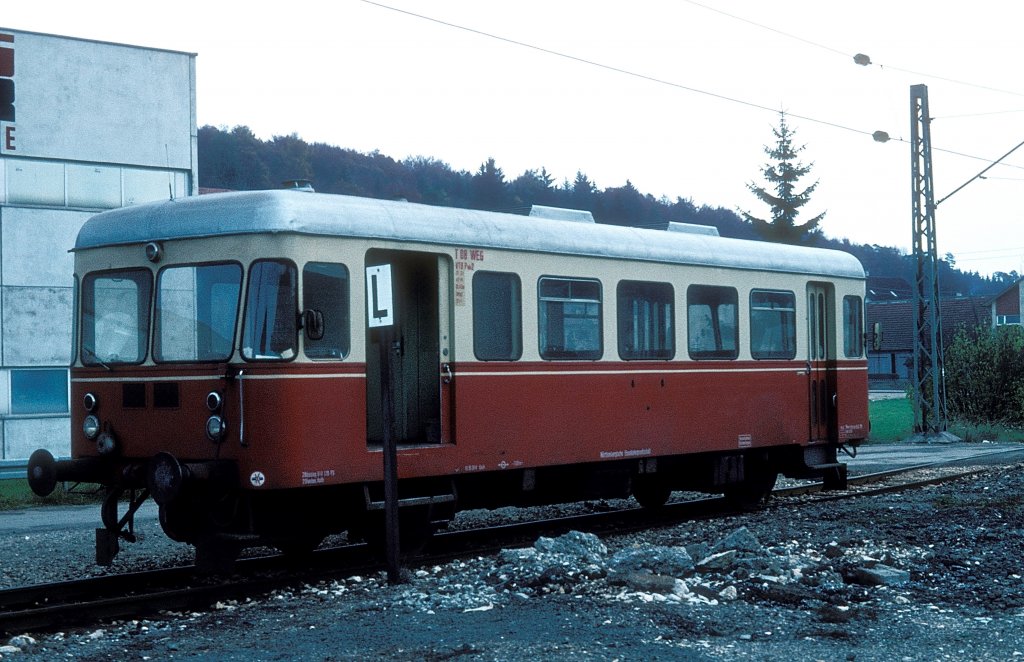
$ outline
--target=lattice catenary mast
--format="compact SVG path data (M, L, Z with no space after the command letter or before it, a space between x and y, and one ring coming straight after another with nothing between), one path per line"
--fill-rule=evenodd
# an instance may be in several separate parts
M937 434L946 431L946 417L941 320L939 290L939 259L936 248L935 209L927 86L914 84L910 89L911 113L913 246L915 269L914 305L916 314L914 341L913 392L914 401L915 431L926 435Z

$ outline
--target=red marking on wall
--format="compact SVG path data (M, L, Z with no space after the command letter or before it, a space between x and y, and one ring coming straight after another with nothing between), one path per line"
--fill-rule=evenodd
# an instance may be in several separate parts
M14 49L10 48L0 47L0 77L12 78L14 75Z
M13 45L14 39L13 35L5 34L0 34L0 51L0 123L13 123L15 119L15 83L13 79L15 71L14 50ZM0 126L0 150L8 152L15 150L14 127L9 125ZM13 44L8 48L6 44Z

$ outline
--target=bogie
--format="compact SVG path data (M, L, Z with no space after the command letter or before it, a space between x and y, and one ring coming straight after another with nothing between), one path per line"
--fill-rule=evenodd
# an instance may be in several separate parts
M641 476L634 479L632 486L632 494L635 499L643 508L653 511L660 509L667 503L672 491L667 481L656 477Z

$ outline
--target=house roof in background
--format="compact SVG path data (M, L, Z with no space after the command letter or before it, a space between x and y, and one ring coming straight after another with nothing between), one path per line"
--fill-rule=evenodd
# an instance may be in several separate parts
M890 301L909 300L912 296L913 291L910 284L904 278L894 277L884 277L868 276L866 280L867 298L868 301Z
M1014 289L1019 287L1024 278L1016 280L1003 289L994 295L988 298L988 303L990 304L994 302L1000 298L1008 292Z
M868 302L866 306L866 319L869 330L877 322L881 324L882 339L880 352L913 351L916 313L913 301L898 301ZM961 328L974 329L980 326L989 326L991 322L990 297L959 297L940 300L940 311L942 318L943 344L948 345Z

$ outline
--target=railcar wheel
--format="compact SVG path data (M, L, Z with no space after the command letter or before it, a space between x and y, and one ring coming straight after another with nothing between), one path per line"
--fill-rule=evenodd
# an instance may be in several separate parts
M734 507L741 510L756 510L763 506L769 498L777 480L778 473L774 471L764 470L750 475L743 481L726 489L724 495L727 501Z
M198 523L200 518L194 510L180 503L172 502L167 504L159 506L159 522L165 534L171 539L177 542L194 543L201 533L201 528Z
M424 548L434 533L434 527L431 521L429 507L409 507L399 509L399 550L402 555L415 554ZM382 511L366 516L360 525L350 530L350 536L363 540L374 554L383 556L386 552L386 534L384 516Z
M295 558L301 558L309 555L318 548L324 539L323 535L309 533L289 538L280 540L274 543L275 548L285 556Z
M215 536L206 536L195 543L196 554L195 559L196 566L200 571L215 574L223 574L230 573L233 569L234 564L241 552L241 545L235 541L228 539L222 539Z
M641 507L647 510L657 510L664 506L671 494L671 490L665 481L653 478L635 478L632 483L632 493L635 500L639 503Z

